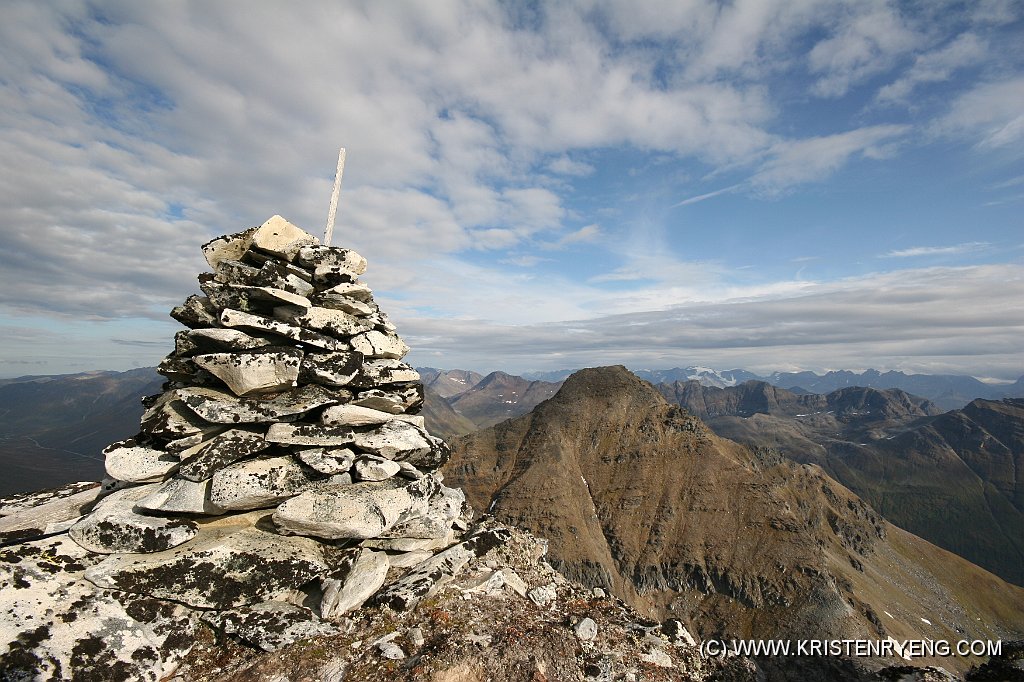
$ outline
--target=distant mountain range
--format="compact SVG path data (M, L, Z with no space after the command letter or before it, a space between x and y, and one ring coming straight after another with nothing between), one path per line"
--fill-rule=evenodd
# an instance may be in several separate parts
M906 374L899 371L880 372L872 369L859 373L842 370L819 375L812 372L778 372L765 376L740 369L716 370L704 367L689 367L656 370L646 369L632 370L635 375L653 384L681 381L697 381L706 386L723 388L738 385L748 381L761 381L796 392L825 394L842 388L856 386L884 389L897 389L929 399L944 410L958 409L977 398L993 400L1024 397L1024 375L1012 384L989 384L970 376L951 375ZM560 370L551 372L534 372L522 374L527 379L550 381L562 381L577 370Z
M1024 626L1024 591L890 523L859 497L816 466L796 463L767 448L752 449L713 434L698 417L668 402L656 389L620 366L582 370L568 378L555 395L526 414L453 440L453 459L445 466L446 481L463 487L475 508L492 512L501 521L521 526L550 541L550 561L570 577L609 589L643 613L680 618L703 636L774 638L969 638L1021 631ZM864 394L839 401L847 414L875 408L874 398ZM908 398L902 409L926 415L931 410L925 402Z
M1024 399L974 400L962 409L944 413L933 403L897 389L845 388L823 395L794 393L761 381L725 388L706 387L695 381L661 384L657 388L667 399L702 419L718 435L754 447L770 447L794 461L819 465L834 478L855 492L892 522L936 544L957 553L1015 583L1024 585Z

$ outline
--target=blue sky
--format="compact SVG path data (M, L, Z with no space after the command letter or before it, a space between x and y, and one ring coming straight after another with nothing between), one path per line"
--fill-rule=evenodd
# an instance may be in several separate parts
M0 8L0 204L0 377L154 365L168 349L176 326L165 313L197 288L201 243L280 214L315 234L323 231L338 145L349 151L334 243L355 248L371 262L365 278L412 348L414 364L514 372L616 363L638 368L698 365L759 371L865 369L963 373L1004 380L1024 374L1024 8L1021 2L915 2L791 0L624 2L582 0L558 3L400 2L5 2Z

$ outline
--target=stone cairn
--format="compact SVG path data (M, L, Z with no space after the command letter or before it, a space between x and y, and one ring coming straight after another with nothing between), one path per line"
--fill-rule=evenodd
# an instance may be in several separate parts
M84 577L98 587L155 597L221 613L218 625L244 626L245 617L270 610L281 615L312 605L304 621L335 618L371 599L400 608L420 600L440 575L501 539L463 537L471 513L461 490L444 487L438 468L449 458L447 444L427 432L419 412L424 396L418 373L401 360L408 349L359 277L366 269L366 259L349 249L321 246L317 239L276 215L263 225L209 242L201 248L213 272L198 276L204 296L191 296L170 315L189 328L176 334L174 351L163 360L158 371L168 379L161 394L146 399L140 434L104 450L110 493L70 528L69 536L88 552L109 556L89 567Z

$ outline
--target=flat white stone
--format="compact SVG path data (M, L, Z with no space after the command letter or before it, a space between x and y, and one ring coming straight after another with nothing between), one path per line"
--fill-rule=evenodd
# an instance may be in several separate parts
M313 306L308 308L287 305L274 307L274 318L295 325L307 330L311 330L337 337L349 337L368 330L372 327L364 318L359 318L340 310Z
M350 341L352 348L368 358L378 358L401 359L409 352L409 348L396 334L386 334L375 330L371 330L354 336Z
M376 309L373 306L365 302L337 294L325 293L316 298L315 306L343 311L358 317L366 317L372 315Z
M195 329L187 332L189 338L198 346L202 346L228 350L249 350L272 345L270 340L260 337L251 336L237 329L219 328L211 328L209 329Z
M336 398L322 387L312 385L295 388L289 392L265 399L249 398L238 398L229 393L210 388L196 387L177 389L177 393L182 403L207 422L222 424L257 423L266 423L278 421L290 421L311 410L336 402Z
M269 318L228 308L222 311L220 317L220 323L227 327L238 327L268 332L306 344L331 351L342 351L350 349L348 344L344 342L304 328ZM295 310L305 310L296 306Z
M325 618L335 618L360 607L374 594L378 591L385 581L390 565L389 557L383 552L378 552L362 548L354 557L347 557L339 577L322 580L323 594L321 605L321 615Z
M362 457L355 461L354 468L354 472L358 480L367 481L382 481L392 477L401 470L401 466L396 462L380 458Z
M239 396L246 396L290 389L298 379L300 364L304 355L301 350L289 348L273 347L273 349L259 349L249 352L227 353L219 353L196 355L193 359L195 363L226 383L233 393Z
M330 475L338 474L346 472L351 468L355 460L355 453L349 448L327 448L311 447L307 448L294 449L291 453L303 463L319 472Z
M144 414L141 428L144 432L170 440L174 440L203 433L209 425L180 400L174 392L165 393L170 399Z
M397 420L392 420L370 431L355 434L354 443L358 448L389 459L403 460L431 453L431 443L428 439L428 434L422 429L405 421Z
M396 478L387 481L356 483L345 486L327 486L309 490L281 504L273 515L274 523L287 532L330 539L350 538L363 539L376 537L402 521L425 513L430 495L437 489L438 484L434 478L426 477L403 485L396 483Z
M31 506L9 505L4 508L5 515L0 519L0 534L31 530L49 532L46 528L80 517L86 509L90 507L102 491L99 485L92 483L92 487L75 492L75 487L68 487L64 494L48 498L42 503Z
M172 309L169 315L175 320L191 328L210 327L217 326L217 311L208 298L204 296L193 295L188 297L184 303Z
M356 280L354 281L341 283L324 291L325 294L342 296L360 301L365 303L372 301L372 290L366 285L360 281Z
M450 488L442 485L439 489L430 499L427 510L423 515L416 517L396 526L380 537L385 538L415 538L426 539L445 538L452 530L453 524L466 512L467 518L469 510L466 504L466 498L464 492L459 488Z
M226 633L233 634L266 651L273 651L300 640L337 633L337 627L323 621L310 610L300 606L282 601L269 601L249 607L244 607L224 612L208 612L204 618Z
M303 247L319 244L319 240L286 220L279 215L275 215L269 219L253 233L251 246L265 252L273 254L291 262Z
M434 552L427 550L412 550L414 551L403 552L389 555L391 566L398 568L410 568L426 560L433 556Z
M357 405L344 404L326 408L321 417L321 422L326 425L361 426L370 426L382 424L395 419L396 415L383 411Z
M198 481L193 481L179 477L174 477L161 484L151 493L137 502L136 507L143 510L167 513L181 513L211 515L221 515L226 511L210 501L210 480Z
M103 450L105 457L104 463L106 472L111 478L123 481L140 483L161 481L178 466L179 457L171 453L138 444L132 439L112 444Z
M317 480L319 476L302 466L291 457L291 456L268 457L242 461L219 470L213 476L210 489L210 500L218 507L229 510L245 510L266 508L274 505L299 493Z

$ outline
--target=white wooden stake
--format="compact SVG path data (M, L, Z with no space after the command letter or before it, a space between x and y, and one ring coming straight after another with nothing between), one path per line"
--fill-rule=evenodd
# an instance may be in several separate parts
M328 216L323 244L326 246L330 246L334 226L340 190L344 168L346 154L346 150L343 146L339 152L338 162Z

